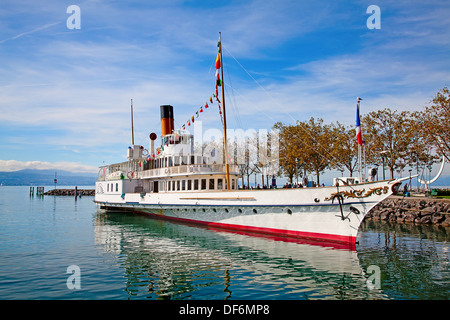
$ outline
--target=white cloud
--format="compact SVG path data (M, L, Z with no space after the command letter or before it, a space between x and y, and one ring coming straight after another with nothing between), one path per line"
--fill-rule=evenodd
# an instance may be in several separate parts
M38 161L28 161L6 160L0 160L0 171L4 171L9 172L21 170L26 169L33 169L42 170L46 169L55 170L61 170L82 173L97 173L99 169L96 167L82 164L78 163L68 162L56 162L54 163Z
M57 22L53 23L49 23L42 26L36 28L32 30L20 33L14 36L1 40L0 39L0 44L2 44L8 41L14 40L24 36L27 35L28 35L44 30L56 25L60 23L61 22Z

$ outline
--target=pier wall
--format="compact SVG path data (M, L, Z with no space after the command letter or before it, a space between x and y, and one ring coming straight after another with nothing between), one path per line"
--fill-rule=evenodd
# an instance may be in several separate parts
M63 196L75 196L75 189L53 189L44 193L44 195ZM93 189L77 189L77 195L88 196L94 196L95 194L95 190Z
M366 215L365 219L369 220L406 223L423 224L432 224L446 226L450 226L450 200L446 199L439 199L420 197L421 198L394 196L391 196L378 204Z

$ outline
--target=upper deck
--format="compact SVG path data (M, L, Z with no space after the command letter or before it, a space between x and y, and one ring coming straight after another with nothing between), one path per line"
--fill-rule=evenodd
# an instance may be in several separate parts
M174 130L173 117L173 108L169 105L165 105L161 107L161 145L157 144L155 150L155 141L157 137L155 133L150 134L150 147L147 149L140 145L133 145L128 148L127 153L128 161L107 165L100 167L97 181L108 181L126 179L143 182L147 184L155 182L165 184L168 180L173 181L182 177L192 179L200 178L201 174L205 180L207 174L210 179L222 179L226 174L226 167L222 162L223 154L221 154L215 149L208 151L203 150L200 155L194 152L194 136L185 130ZM234 183L230 182L234 187L237 182L240 171L238 165L228 165L229 173L233 178Z
M117 180L126 178L131 179L155 179L173 177L184 175L221 174L225 174L225 164L214 164L192 163L185 164L182 162L174 160L177 156L172 157L167 157L163 160L158 161L155 168L148 168L152 165L148 163L144 164L139 160L131 160L126 162L100 167L97 181ZM230 173L232 175L239 175L239 167L236 165L229 165Z

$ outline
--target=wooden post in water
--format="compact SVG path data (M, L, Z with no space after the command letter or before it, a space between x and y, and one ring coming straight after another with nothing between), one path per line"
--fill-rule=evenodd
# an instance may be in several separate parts
M37 196L43 196L44 194L44 187L37 187Z

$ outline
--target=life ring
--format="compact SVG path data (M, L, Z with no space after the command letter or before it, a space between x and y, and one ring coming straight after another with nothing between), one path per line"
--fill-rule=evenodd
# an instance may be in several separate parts
M169 169L167 167L164 172L166 173L164 174L169 174Z
M127 174L127 176L130 180L131 179L134 177L134 172L129 171Z
M142 155L145 157L149 155L149 151L147 149L143 149Z

